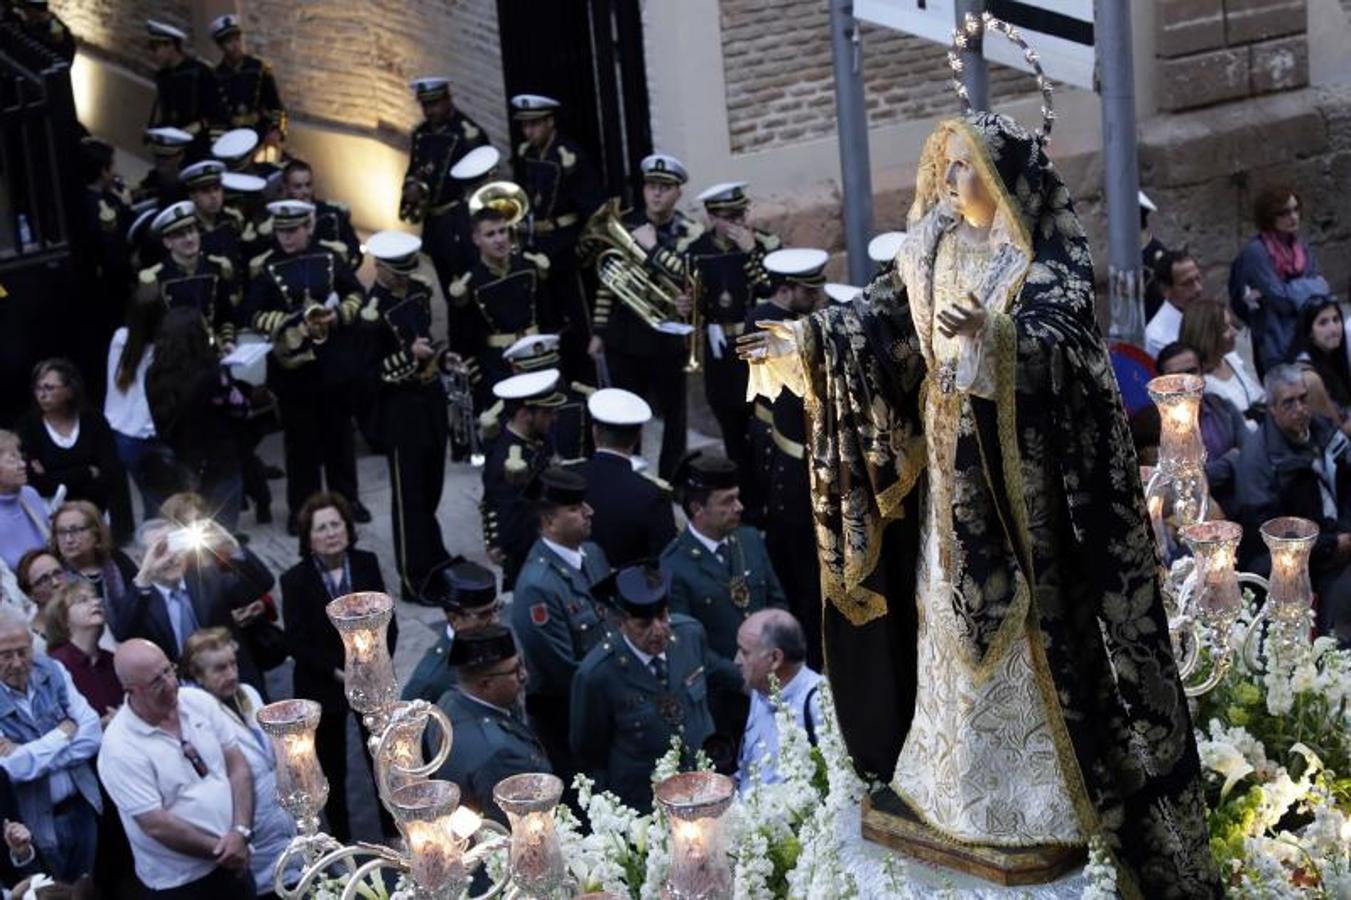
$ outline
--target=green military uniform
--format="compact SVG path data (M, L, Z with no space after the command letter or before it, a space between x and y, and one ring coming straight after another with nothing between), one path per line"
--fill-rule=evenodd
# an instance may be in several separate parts
M668 749L673 735L681 735L687 764L715 729L708 700L710 687L739 691L741 680L734 667L710 653L703 626L687 615L671 615L672 636L666 651L666 678L664 683L642 662L627 639L616 632L591 651L577 669L572 688L571 746L581 769L596 781L596 789L614 792L626 805L645 813L652 805L651 775L654 764Z
M410 701L419 699L434 702L444 694L454 688L457 682L454 671L448 664L446 659L452 645L453 638L448 630L443 630L436 643L424 654L407 680L400 695L401 700ZM460 733L456 731L456 740L460 740Z
M725 541L724 560L720 560L685 527L661 554L661 568L671 576L671 607L673 611L688 614L699 620L707 630L709 645L715 653L730 660L736 655L736 635L741 623L753 613L769 607L787 608L785 593L770 563L764 541L756 530L748 526L739 526Z
M505 825L506 817L493 801L493 788L503 779L516 774L552 772L550 763L542 744L518 710L507 711L475 699L456 688L444 693L436 703L451 717L454 735L450 757L434 777L454 782L461 788L461 803Z

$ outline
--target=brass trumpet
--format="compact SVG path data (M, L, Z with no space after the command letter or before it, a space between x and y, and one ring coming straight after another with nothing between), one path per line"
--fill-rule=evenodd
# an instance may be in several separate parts
M493 181L482 185L470 195L468 202L468 211L471 217L485 208L495 209L505 217L509 226L514 227L528 215L530 209L529 200L524 190L519 185L509 181Z
M619 198L612 198L592 216L579 239L579 245L595 253L595 267L599 280L650 327L660 330L668 323L685 321L676 304L676 299L682 292L682 288L662 273L650 270L646 263L646 253L623 224L619 216Z
M693 328L688 341L688 355L684 370L687 374L701 372L705 338L701 312L702 276L696 264L692 263L687 284L688 295L691 303L690 324Z

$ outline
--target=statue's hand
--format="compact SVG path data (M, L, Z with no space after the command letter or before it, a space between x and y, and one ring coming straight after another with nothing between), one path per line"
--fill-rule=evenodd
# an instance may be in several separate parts
M738 338L736 350L740 358L753 363L784 356L794 352L796 345L794 333L791 323L783 321L763 320L755 322L756 327L762 330L744 334Z
M938 328L944 337L951 338L960 335L973 337L979 334L984 326L988 314L972 294L968 294L964 306L944 310L938 313L937 318Z

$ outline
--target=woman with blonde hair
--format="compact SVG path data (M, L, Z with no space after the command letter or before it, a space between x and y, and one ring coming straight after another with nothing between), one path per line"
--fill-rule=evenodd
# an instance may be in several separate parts
M217 700L249 765L254 793L250 864L258 895L273 895L275 863L296 832L294 823L276 802L276 762L269 740L257 724L256 715L264 701L252 686L240 681L235 638L227 628L214 627L195 631L186 641L178 664L183 677L204 690Z
M1238 332L1234 324L1232 312L1220 301L1202 300L1189 305L1183 315L1179 340L1196 350L1205 380L1207 393L1218 395L1229 401L1245 416L1253 406L1265 404L1265 393L1259 380L1235 349Z

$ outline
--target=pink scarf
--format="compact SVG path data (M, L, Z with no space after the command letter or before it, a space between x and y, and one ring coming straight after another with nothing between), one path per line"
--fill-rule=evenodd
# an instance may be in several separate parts
M1273 231L1263 231L1260 236L1278 274L1284 282L1304 275L1307 262L1306 250L1296 236Z

